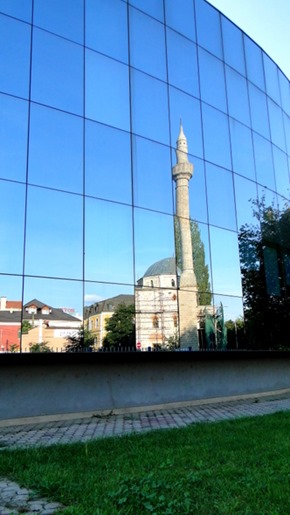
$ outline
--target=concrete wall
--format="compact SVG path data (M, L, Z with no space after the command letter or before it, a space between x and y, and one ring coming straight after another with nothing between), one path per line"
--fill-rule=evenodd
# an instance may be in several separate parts
M0 420L22 417L27 417L120 409L183 402L211 398L255 393L290 387L290 353L204 352L181 352L177 353L86 354L14 355L0 355Z

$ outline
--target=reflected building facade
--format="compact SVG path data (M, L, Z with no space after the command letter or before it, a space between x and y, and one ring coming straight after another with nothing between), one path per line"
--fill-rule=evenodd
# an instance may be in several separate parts
M64 0L52 4L41 0L24 0L20 2L2 2L0 6L0 49L2 68L0 81L1 123L0 150L1 247L0 262L0 296L18 300L23 307L32 299L43 299L51 307L69 306L86 317L91 305L124 295L135 299L136 320L142 315L143 324L136 324L136 342L148 341L159 345L171 338L180 341L183 347L206 348L205 312L212 315L213 327L218 307L222 304L229 348L271 348L288 345L285 336L290 320L289 165L290 143L290 103L289 80L263 50L235 25L204 0L185 0L179 10L173 0L75 0L72 4ZM180 117L186 134L188 151L175 155L176 139ZM7 328L5 313L5 334L12 334L8 347L19 343L17 330ZM27 334L20 339L21 350L30 342ZM20 315L11 307L11 323ZM182 199L182 180L189 204ZM160 301L168 307L161 318ZM190 179L191 162L195 172ZM189 305L192 315L186 316Z

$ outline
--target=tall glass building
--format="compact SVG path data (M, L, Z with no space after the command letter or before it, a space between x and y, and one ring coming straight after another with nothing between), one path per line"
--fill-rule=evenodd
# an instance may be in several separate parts
M96 347L102 345L102 334L97 328L102 312L111 317L119 301L135 304L136 346L143 349L181 342L181 346L197 348L282 348L288 345L287 333L290 320L290 212L289 208L290 102L289 81L267 54L236 26L204 0L0 0L0 100L1 104L0 171L1 224L0 285L1 306L0 315L1 351L20 345L25 351L36 324L38 343L45 340L45 328L70 331L69 317L58 325L50 321L50 314L59 308L74 320L82 317L95 336ZM180 134L180 119L186 143L185 161L193 166L193 172L187 183L189 215L177 214L177 181L173 171L178 162L175 143ZM181 287L184 264L182 230L191 235L194 282ZM184 337L183 318L189 317L189 338ZM27 319L29 323L27 337L18 325ZM14 326L18 331L8 337L8 328ZM52 347L57 334L50 334Z

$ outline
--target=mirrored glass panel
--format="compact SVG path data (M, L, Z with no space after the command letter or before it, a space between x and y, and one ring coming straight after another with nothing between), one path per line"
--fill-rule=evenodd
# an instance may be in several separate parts
M69 3L65 0L49 0L49 2L44 2L41 0L34 0L34 24L49 31L79 43L83 44L84 38L83 28L84 26L84 0L75 0Z
M249 37L244 34L244 46L245 50L246 62L247 75L248 79L264 91L265 88L264 73L263 66L262 51Z
M98 51L103 54L107 55L124 62L128 63L128 47L127 24L127 8L126 3L118 0L90 0L86 0L86 32L85 34L86 46ZM111 15L114 11L114 16Z
M164 21L163 2L163 0L129 0L128 3L136 7L142 11L159 20L162 22Z
M196 6L196 14L197 32L198 44L205 48L215 55L221 58L223 57L222 46L221 29L220 16L219 12L210 5L202 0L196 0L195 4Z
M30 56L30 44L31 30L29 25L13 19L4 15L0 15L0 59L1 63L0 86L0 91L25 98L28 98L29 90Z
M245 317L247 336L250 348L263 349L277 348L277 335L278 337L278 346L287 346L287 340L284 335L289 322L289 291L287 275L289 261L288 257L289 251L289 211L286 207L278 211L266 191L266 196L262 197L259 207L260 228L247 227L240 238L240 245L241 267L244 298Z
M190 218L199 222L208 222L207 201L206 199L204 162L196 157L189 155L189 161L193 164L194 168L193 175L189 183L189 192L190 212ZM175 159L175 156L172 158Z
M245 76L245 65L244 56L243 39L242 32L229 20L223 16L221 17L222 24L223 43L224 55L224 59L226 63L238 71Z
M257 187L255 183L244 178L238 175L234 174L235 198L237 218L238 230L242 231L241 227L246 224L252 224L257 223L257 219L256 219L254 214L256 210L255 205L255 201L257 197Z
M122 129L129 130L129 92L128 69L125 65L95 52L87 50L86 55L86 117Z
M276 102L280 105L281 102L278 75L278 69L276 64L265 54L263 54L264 68L265 72L266 90L267 94Z
M167 89L166 84L160 81L135 70L131 70L131 89L132 129L134 133L162 143L169 144L168 123L168 108Z
M83 115L83 51L80 45L75 44L69 41L46 32L35 28L34 30L33 43L32 89L32 100L77 114Z
M272 146L273 152L274 163L276 183L277 192L281 195L285 197L289 198L290 194L289 176L288 169L287 159L287 155L275 146Z
M285 140L283 122L282 114L282 110L275 103L268 99L269 115L270 122L271 140L275 144L283 150L285 150Z
M174 236L174 220L172 216L136 208L134 210L135 256L135 277L137 281L143 277L149 267L153 264L168 258L174 258L175 253Z
M119 350L119 344L123 348L133 347L135 340L135 323L134 325L135 306L134 287L132 286L93 282L86 282L85 285L84 326L88 332L88 336L93 340L93 350L108 350L112 349ZM114 322L118 322L123 313L127 321L131 322L122 342L118 339L114 338ZM113 326L108 326L108 322L115 313L114 319L110 322Z
M173 214L173 207L172 188L171 171L170 148L136 136L133 139L133 173L134 195L134 205L141 207L152 209L166 213Z
M199 63L200 73L201 93L201 97L203 101L212 105L226 112L227 110L226 96L224 72L224 65L221 61L199 47Z
M284 124L285 128L286 144L287 150L288 155L290 155L290 119L288 116L284 114L283 117Z
M190 224L192 246L193 264L197 285L198 295L198 306L206 306L211 305L212 301L212 291L213 293L210 262L209 239L208 225L196 222L191 219ZM177 251L177 262L178 266L182 271L182 264L180 259L178 259L179 255ZM175 232L176 243L178 243L177 234Z
M221 325L219 321L220 310L224 320L225 334L226 346L226 350L233 350L244 349L247 347L247 343L245 331L245 326L243 312L243 303L242 298L222 295L214 295L214 302L215 312L217 315L217 321L218 325L217 330L217 337L219 336Z
M216 166L206 163L206 172L207 194L209 218L209 223L218 226L229 229L236 230L236 222L234 198L233 183L233 174Z
M133 239L132 216L132 207L110 202L102 201L91 198L86 198L85 203L85 279L89 280L105 282L133 284Z
M168 70L168 77L169 83L186 92L196 97L199 97L198 70L197 72L197 60L196 45L184 37L167 27L167 48Z
M229 119L230 127L232 154L233 168L234 172L238 173L242 175L251 179L255 180L255 172L254 159L252 139L252 134L250 130L245 126L231 118Z
M240 267L238 245L238 235L234 232L229 231L210 226L211 259L212 263L213 289L214 293L223 294L233 296L242 296L241 285Z
M289 82L284 74L278 70L278 73L280 88L282 103L282 107L289 116L290 116L290 87Z
M1 12L22 20L27 22L31 22L32 6L32 0L28 0L24 2L21 0L14 0L12 3L11 0L1 0L0 9Z
M249 126L250 124L250 115L248 93L247 87L247 83L244 77L227 66L226 67L226 77L227 91L228 107L229 115L238 120Z
M26 277L24 283L24 297L22 327L22 352L66 352L67 348L70 343L70 337L78 338L81 333L81 329L83 322L83 286L81 281L68 281L51 279L35 278Z
M270 189L275 190L275 181L274 176L273 161L270 142L257 134L254 133L253 136L255 157L257 180L261 185L265 186Z
M15 353L20 351L21 335L21 317L22 295L22 277L11 275L4 275L0 274L0 290L1 294L0 301L0 353Z
M83 274L83 228L82 223L83 201L81 196L59 192L32 186L28 188L27 209L26 242L25 274L80 279Z
M85 134L86 140L85 169L85 190L87 195L105 199L123 202L131 204L132 198L131 162L130 145L130 137L129 133L90 121L86 121L86 130Z
M210 161L226 168L231 168L231 162L229 136L228 117L210 106L202 104L204 135L205 158Z
M253 129L269 139L270 137L269 124L266 97L259 89L250 84L249 85L249 94L251 115L252 125Z
M0 257L0 273L22 274L23 269L23 255L24 233L25 199L25 186L20 184L0 180L0 203L3 215L2 214L0 237L1 252Z
M165 0L165 16L166 24L174 29L181 34L194 41L196 40L195 29L195 22L193 2L192 0L180 0L178 4L178 8L176 8L176 2L173 0Z
M1 158L0 175L3 178L7 178L14 180L25 181L26 176L27 144L28 118L28 102L5 95L0 95L0 106L2 122L0 126L0 154Z
M30 136L29 159L29 168L28 179L30 183L46 186L73 192L82 193L83 187L83 122L81 118L53 109L32 104L30 118Z
M134 67L163 80L167 79L166 78L165 39L164 25L136 9L132 8L130 10L130 64Z
M169 88L170 104L171 137L171 143L175 148L179 130L180 120L182 121L188 144L189 153L199 157L203 157L202 131L201 128L201 113L200 102L192 97L174 88Z

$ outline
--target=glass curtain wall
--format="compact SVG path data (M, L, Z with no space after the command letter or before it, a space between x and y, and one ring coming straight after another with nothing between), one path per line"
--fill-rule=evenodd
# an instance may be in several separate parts
M0 270L0 352L96 351L101 349L160 350L270 349L289 347L286 337L290 320L290 242L289 237L290 97L289 80L269 57L248 36L204 0L154 0L76 0L4 2L0 2L0 90L1 120L0 155L1 241Z

